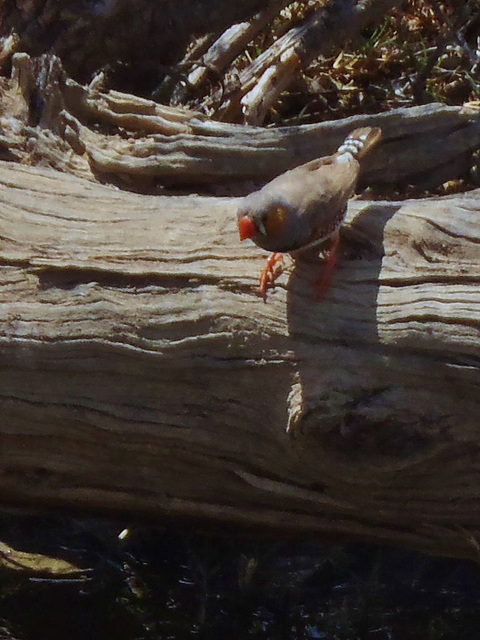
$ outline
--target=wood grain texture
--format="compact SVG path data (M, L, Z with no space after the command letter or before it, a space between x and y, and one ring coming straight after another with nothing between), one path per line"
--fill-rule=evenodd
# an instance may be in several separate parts
M342 246L342 257L329 294L321 304L311 300L319 263L290 263L265 305L256 294L257 279L266 253L238 241L235 220L236 199L137 195L51 171L3 162L0 166L0 499L3 504L75 508L190 517L285 532L312 532L414 546L435 553L477 557L480 528L480 224L480 191L443 199L400 202L351 201Z

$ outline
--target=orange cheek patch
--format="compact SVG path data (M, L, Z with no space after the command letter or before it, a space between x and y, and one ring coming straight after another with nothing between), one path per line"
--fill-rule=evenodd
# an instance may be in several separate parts
M281 207L277 207L269 212L267 217L264 223L265 229L268 236L273 236L281 234L284 228L284 225L287 213L285 208Z

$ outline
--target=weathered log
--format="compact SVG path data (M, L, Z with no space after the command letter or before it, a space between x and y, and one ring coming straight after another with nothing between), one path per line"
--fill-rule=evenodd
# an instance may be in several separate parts
M480 191L450 198L400 202L352 201L338 270L326 300L316 304L312 294L319 264L290 265L265 305L256 295L257 277L266 255L257 248L239 243L235 226L235 199L141 196L47 170L0 162L0 498L1 504L189 517L283 532L310 532L413 546L433 553L477 557L480 532Z
M203 118L191 119L189 125L190 131L176 136L152 135L142 138L102 134L92 130L70 116L67 121L83 147L92 167L98 172L121 175L158 177L165 183L205 183L253 179L266 180L304 162L334 152L350 131L359 126L381 126L383 134L383 145L365 165L364 178L368 184L406 185L413 181L419 185L437 186L445 181L465 174L470 164L472 152L480 147L480 111L476 108L461 108L435 104L401 109L374 115L360 115L334 121L296 127L265 129L259 127L235 126L209 121ZM119 99L118 94L109 96L112 100Z
M350 131L359 126L381 126L383 133L383 144L365 164L364 179L366 184L410 184L432 187L465 174L470 166L472 153L480 147L480 111L478 106L452 107L436 104L395 110L381 114L355 116L332 122L274 129L233 125L211 121L198 113L159 105L153 101L114 91L104 93L66 79L58 60L49 57L33 61L24 53L14 57L13 78L0 89L0 147L5 149L3 159L14 157L23 163L32 164L42 163L72 174L93 179L95 173L109 174L110 180L121 179L129 183L155 179L164 184L210 184L244 182L248 180L265 181L296 165L333 152Z

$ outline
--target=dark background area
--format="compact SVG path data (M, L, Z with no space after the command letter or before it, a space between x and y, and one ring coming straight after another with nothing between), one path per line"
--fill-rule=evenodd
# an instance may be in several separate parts
M222 536L206 533L189 533L186 527L162 527L143 524L57 517L3 516L0 521L0 539L17 548L63 558L85 570L82 575L54 575L28 570L0 569L0 638L74 640L115 638L121 640L200 638L316 639L321 638L348 640L367 638L386 640L478 638L480 575L476 563L451 559L431 558L420 553L370 545L331 545L312 539L283 540L254 536ZM127 527L128 533L124 539L118 537Z

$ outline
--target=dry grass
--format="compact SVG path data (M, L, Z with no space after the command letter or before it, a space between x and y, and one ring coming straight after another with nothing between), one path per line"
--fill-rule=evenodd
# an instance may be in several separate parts
M364 30L360 36L330 57L318 59L298 75L294 83L269 113L266 124L278 126L303 124L338 119L361 113L372 113L432 102L459 105L480 99L480 0L457 1L409 0L398 10L388 15L380 26ZM304 18L305 14L322 6L325 0L313 0L307 3L292 3L272 26L251 44L246 54L235 62L239 69L289 28ZM447 194L478 186L478 178L475 171L465 179L449 182L435 190L435 194ZM405 196L426 195L411 188Z
M297 74L293 83L267 115L266 125L302 124L337 119L360 113L373 113L436 101L451 105L460 105L466 102L480 100L480 0L406 0L399 9L386 16L383 24L368 27L353 41L345 43L341 51L337 50L329 57L321 57ZM237 88L230 78L238 79L241 73L255 59L291 28L302 24L309 15L333 0L309 0L289 4L270 25L257 35L224 73L223 88L228 92L230 87ZM222 82L219 74L202 88L208 94L201 98L198 94L185 101L192 107L203 109L214 116L210 103L215 102L212 94Z
M269 124L300 124L340 118L359 113L374 113L404 106L410 106L436 101L456 106L480 98L478 37L480 33L480 4L478 0L462 3L457 7L448 2L438 3L425 0L408 0L401 9L388 16L380 27L364 31L356 41L348 43L342 51L330 57L317 60L297 78L296 85L282 95L281 100L269 115ZM285 14L285 23L279 20L267 36L263 35L251 45L250 56L259 51L278 35L274 30L281 32L296 19L293 5ZM308 3L317 7L323 2Z

